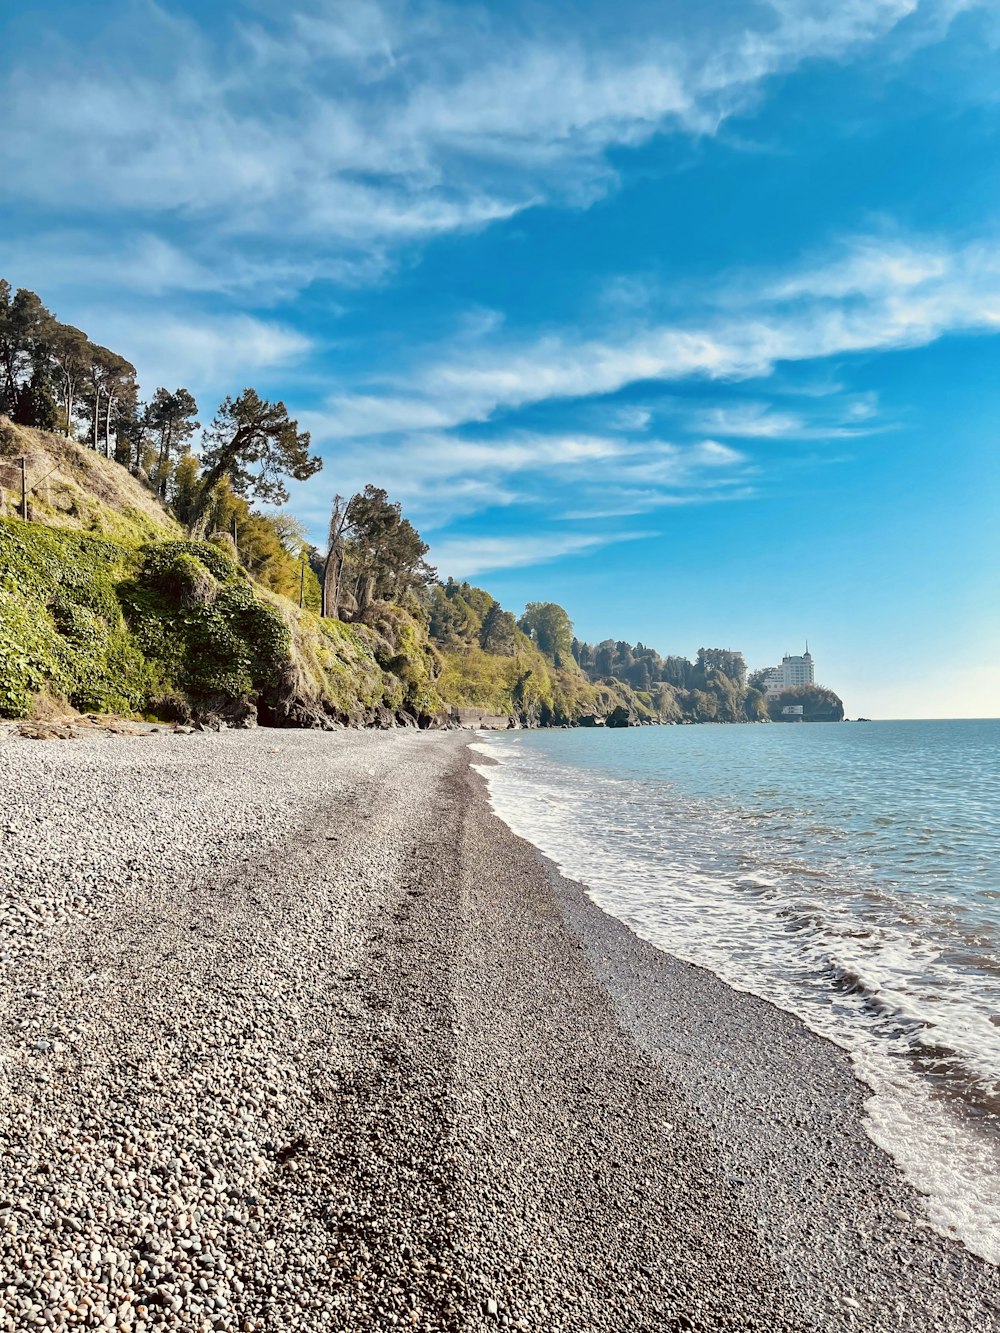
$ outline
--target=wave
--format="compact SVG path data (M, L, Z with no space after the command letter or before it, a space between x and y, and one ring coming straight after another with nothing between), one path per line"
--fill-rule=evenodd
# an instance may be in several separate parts
M560 762L515 738L492 739L478 746L496 762L484 771L495 810L515 832L533 842L570 877L584 883L595 901L657 947L713 971L734 988L750 991L799 1016L814 1030L845 1048L873 1095L866 1105L866 1130L926 1196L928 1221L993 1263L1000 1263L1000 1203L994 1183L1000 1176L1000 982L991 928L969 918L968 905L927 890L933 867L922 861L922 892L903 892L872 862L870 845L855 837L828 837L816 818L797 820L791 806L762 818L752 809L691 797L660 777L628 778Z

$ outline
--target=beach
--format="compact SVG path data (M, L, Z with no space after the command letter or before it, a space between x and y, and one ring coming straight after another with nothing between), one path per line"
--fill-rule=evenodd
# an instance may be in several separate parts
M264 731L0 742L0 989L4 995L0 1063L0 1328L352 1329L709 1330L981 1330L1000 1327L1000 1274L925 1224L919 1196L862 1130L865 1089L853 1076L847 1055L788 1014L640 941L494 816L466 734Z

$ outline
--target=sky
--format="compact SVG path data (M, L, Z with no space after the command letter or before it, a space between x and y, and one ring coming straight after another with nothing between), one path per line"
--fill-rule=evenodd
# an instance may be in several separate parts
M819 679L843 696L849 717L998 716L1000 702L1000 1L990 0L498 0L227 0L8 1L0 15L0 276L37 291L58 316L136 363L143 389L189 387L208 422L221 398L249 385L286 403L325 460L322 473L294 488L290 506L322 543L333 493L381 484L422 532L441 577L470 578L518 613L529 599L562 603L583 640L624 639L692 657L700 645L740 648L753 668L810 645Z

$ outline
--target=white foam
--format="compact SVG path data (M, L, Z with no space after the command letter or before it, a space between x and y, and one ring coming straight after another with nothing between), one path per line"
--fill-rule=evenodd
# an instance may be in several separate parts
M902 919L903 911L845 851L827 864L810 863L802 848L783 844L768 820L687 800L659 783L640 784L591 770L558 765L542 752L493 738L472 747L496 761L483 769L494 810L518 834L535 843L568 877L584 882L595 901L657 947L713 971L734 988L754 993L800 1017L815 1031L848 1049L859 1077L872 1089L864 1125L871 1138L893 1157L925 1199L928 1222L992 1263L1000 1263L1000 1143L995 1117L986 1114L976 1123L960 1113L913 1064L924 1047L950 1052L949 1079L966 1079L965 1093L985 1096L1000 1091L1000 1033L981 979L950 961L939 931L924 935Z

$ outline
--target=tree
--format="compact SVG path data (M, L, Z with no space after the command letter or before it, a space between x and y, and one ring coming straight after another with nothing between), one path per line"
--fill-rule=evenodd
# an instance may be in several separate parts
M136 369L129 361L114 352L107 352L104 364L105 414L104 426L106 456L112 457L111 442L112 425L116 425L116 455L118 443L117 439L118 409L123 406L126 421L133 412L137 396Z
M626 669L625 678L637 689L644 691L649 691L653 679L650 664L650 660L646 655L635 659L633 663Z
M22 425L51 425L51 420L39 420L40 414L47 418L51 415L50 366L51 341L58 325L36 294L26 289L18 289L11 299L9 283L0 280L0 368L3 378L0 387L0 406Z
M716 672L720 672L731 680L742 686L746 681L746 664L742 653L727 649L699 648L697 658L696 667L707 680Z
M111 428L115 405L134 387L135 368L125 359L107 348L87 342L88 365L85 383L82 387L88 398L88 409L91 422L90 439L95 451L100 449L103 434L105 456L111 457Z
M515 656L517 648L516 630L517 626L513 613L503 610L498 603L494 602L484 617L480 634L480 646L487 652L498 656L511 657Z
M553 603L532 602L527 604L518 627L531 638L545 655L551 658L557 667L570 667L575 664L572 651L573 627L568 615L563 608Z
M199 462L193 453L186 452L181 457L176 467L172 480L172 503L174 511L179 521L186 526L190 527L194 520L201 488L199 477Z
M668 656L663 662L663 679L676 688L685 689L690 688L693 666L689 659L678 656Z
M198 406L192 394L183 387L171 392L162 387L157 389L149 404L146 418L148 428L158 438L158 449L154 475L157 491L161 498L166 498L168 482L172 468L172 456L185 450L191 438L200 427L200 423L195 419L198 411Z
M595 671L598 678L606 678L613 675L615 659L615 642L609 639L601 642L594 650L593 658Z
M322 459L309 455L310 433L299 431L297 421L290 418L283 402L271 403L261 398L253 388L247 388L236 399L226 397L205 437L206 447L202 454L204 473L195 524L199 531L212 491L223 479L227 479L235 494L246 497L253 496L278 505L288 500L285 478L306 480L321 469Z
M89 343L85 334L73 326L58 324L55 328L51 341L51 356L56 368L61 388L65 435L69 439L72 429L72 423L76 394L90 367Z
M364 612L373 600L402 602L408 594L428 584L436 573L426 562L425 557L429 548L409 521L402 516L400 504L390 501L384 489L369 485L362 492L353 496L346 508L343 535L345 542L345 563L353 585L351 590L360 614Z
M345 553L345 533L348 523L348 502L338 493L333 500L328 535L328 549L323 569L321 611L323 617L339 618L340 608L340 589Z
M373 601L404 602L434 579L435 572L425 561L428 548L414 527L402 514L400 504L389 500L385 489L370 485L347 500L341 495L334 496L328 535L328 550L323 571L323 615L339 618L343 610L351 615L363 615Z

